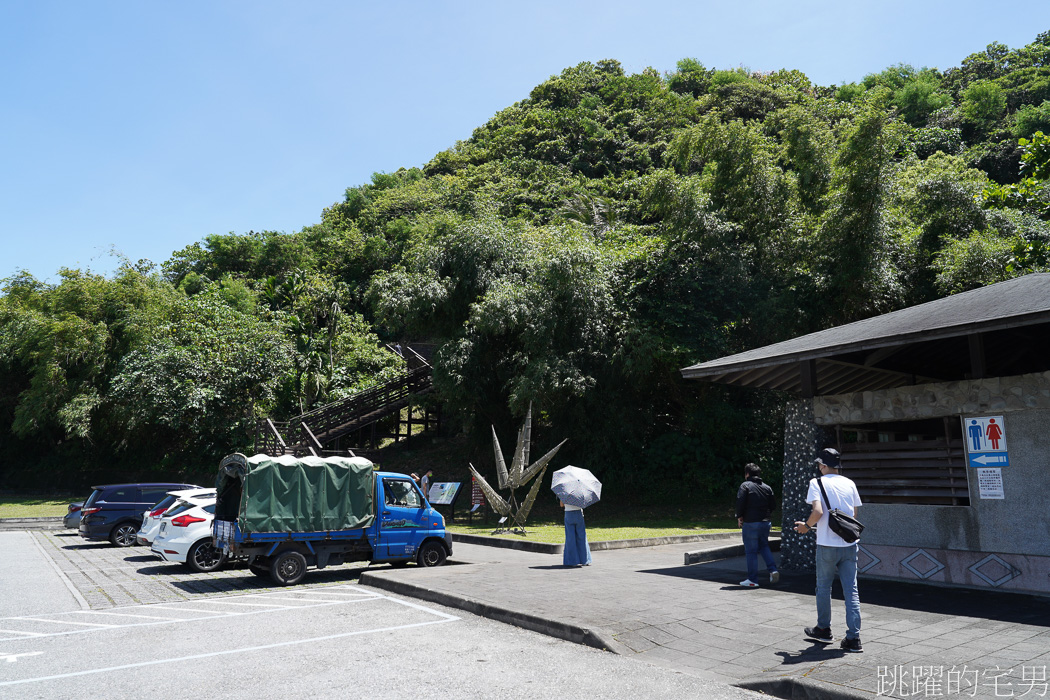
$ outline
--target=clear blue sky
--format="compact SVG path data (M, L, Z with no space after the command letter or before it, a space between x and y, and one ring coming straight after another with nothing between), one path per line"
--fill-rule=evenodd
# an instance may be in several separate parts
M841 0L585 2L533 0L529 2L327 2L107 0L1 0L0 13L0 279L25 269L41 280L56 281L59 267L89 268L108 275L118 264L113 251L133 261L145 258L158 262L208 234L268 230L294 232L319 220L322 209L341 199L346 188L367 182L372 172L422 165L552 75L580 62L614 58L631 74L648 67L670 72L680 58L694 57L710 68L800 69L818 84L851 82L898 62L947 69L995 40L1019 48L1050 28L1050 2L1022 0L998 6L972 0L851 2Z

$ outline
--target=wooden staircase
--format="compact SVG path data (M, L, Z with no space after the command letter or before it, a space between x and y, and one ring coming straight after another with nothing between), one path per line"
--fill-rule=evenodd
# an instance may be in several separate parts
M257 421L255 435L255 452L276 456L284 454L326 456L352 456L376 450L381 439L388 438L411 440L413 426L422 426L423 430L440 429L440 409L424 408L421 417L415 417L410 409L406 418L401 412L417 403L416 399L432 390L432 366L423 354L408 346L388 346L389 350L405 356L407 368L405 373L385 383L305 413L290 421L280 422L267 418ZM390 426L383 430L384 421Z

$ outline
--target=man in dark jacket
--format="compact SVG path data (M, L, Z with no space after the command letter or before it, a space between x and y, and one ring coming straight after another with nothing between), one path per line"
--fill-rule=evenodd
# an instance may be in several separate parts
M761 554L769 573L770 583L776 584L780 578L767 540L771 526L771 514L777 505L771 488L760 478L761 470L758 465L750 463L745 466L745 480L738 489L736 511L738 523L742 529L748 577L739 585L751 588L758 587L758 555Z

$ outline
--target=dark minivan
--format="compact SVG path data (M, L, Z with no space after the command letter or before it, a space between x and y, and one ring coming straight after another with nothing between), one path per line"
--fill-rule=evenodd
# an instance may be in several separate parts
M169 491L199 487L191 484L171 483L144 483L95 486L91 495L83 504L79 529L80 536L89 540L108 540L119 547L127 547L136 544L136 534L142 523L144 511L150 508L163 499Z

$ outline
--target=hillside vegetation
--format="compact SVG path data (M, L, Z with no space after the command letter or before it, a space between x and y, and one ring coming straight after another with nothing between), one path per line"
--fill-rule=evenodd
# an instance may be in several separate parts
M719 70L685 58L669 74L650 69L628 76L615 60L579 64L554 76L422 167L375 174L322 212L320 222L292 234L268 231L206 236L159 264L127 261L111 278L69 269L51 286L24 273L4 281L0 309L0 474L8 487L184 471L247 445L257 416L284 418L381 381L398 370L400 358L379 348L387 340L435 343L435 388L450 434L465 434L472 445L488 446L492 423L508 445L530 401L534 406L536 455L569 436L560 459L591 468L618 491L663 500L720 493L748 460L779 468L782 396L682 381L678 370L688 365L1047 268L1050 202L1043 189L1050 166L1050 38L1048 31L1020 50L994 43L948 70L897 65L846 86L817 86L798 71Z

